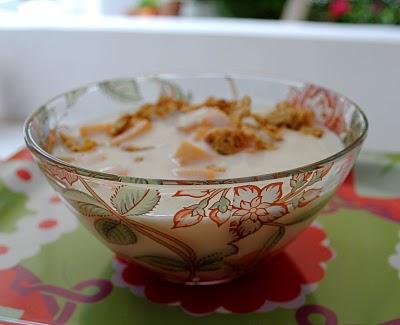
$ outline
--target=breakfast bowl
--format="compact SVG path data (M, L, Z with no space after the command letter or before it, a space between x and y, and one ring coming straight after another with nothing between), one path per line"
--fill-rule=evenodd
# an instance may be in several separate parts
M367 133L368 123L364 113L352 101L337 93L316 85L299 82L289 82L257 77L210 75L190 76L162 75L109 80L92 83L57 96L33 112L26 122L24 129L25 141L41 171L69 208L89 231L117 255L130 263L137 263L166 280L186 284L216 284L231 280L255 268L259 262L274 254L290 242L311 223L332 197L351 169ZM234 177L210 179L187 179L148 177L138 177L140 164L124 175L113 170L101 171L80 167L57 157L46 150L46 144L52 131L67 125L81 124L134 110L141 104L154 100L162 95L182 100L198 100L211 95L234 100L245 94L262 107L288 103L296 109L306 108L313 112L318 122L340 139L342 147L330 155L306 165L294 166L289 165L291 154L272 172L252 174L252 166L248 166L245 174ZM299 149L293 155L308 154ZM266 168L270 161L262 161Z

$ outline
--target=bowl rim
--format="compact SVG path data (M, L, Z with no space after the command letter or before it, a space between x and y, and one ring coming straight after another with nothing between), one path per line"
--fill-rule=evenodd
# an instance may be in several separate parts
M211 185L222 185L255 182L287 177L301 173L308 172L327 165L336 161L352 151L363 143L367 135L369 127L368 119L362 109L353 101L346 96L329 88L305 81L297 81L267 77L262 75L208 73L190 74L185 74L179 73L169 74L153 74L125 77L119 77L91 82L61 93L51 98L34 110L26 119L23 127L24 139L28 149L35 153L47 162L60 167L72 173L97 179L122 183L135 183L156 184L161 186L174 185L186 186ZM229 178L221 178L209 180L177 179L164 179L148 178L129 176L124 176L92 170L70 164L50 154L41 147L33 138L31 131L31 125L35 117L52 102L62 97L67 93L80 89L84 87L89 89L96 86L100 83L118 80L148 80L153 78L168 79L182 79L186 78L207 79L213 78L241 80L264 81L272 83L295 87L308 86L314 86L320 89L326 90L338 96L351 104L360 115L364 123L364 127L361 134L348 145L341 150L321 160L294 168L275 172L250 176Z

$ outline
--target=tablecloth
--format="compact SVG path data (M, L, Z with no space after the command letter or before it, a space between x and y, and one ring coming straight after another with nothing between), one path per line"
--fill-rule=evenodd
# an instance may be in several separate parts
M291 324L377 324L400 325L400 154L368 152L361 154L355 167L328 206L314 223L284 250L258 267L256 271L232 282L213 286L186 286L162 282L139 267L131 265L108 250L89 233L66 208L47 183L33 162L25 149L7 161L0 163L0 324L30 324L34 322L42 324Z

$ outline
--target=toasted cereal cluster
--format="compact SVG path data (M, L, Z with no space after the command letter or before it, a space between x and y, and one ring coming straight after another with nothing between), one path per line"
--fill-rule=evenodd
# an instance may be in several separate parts
M237 153L245 149L248 142L248 138L242 130L231 128L226 127L222 128L214 128L209 131L204 140L217 152L224 155L228 155Z
M286 102L282 102L277 106L275 110L269 113L265 118L266 124L272 125L278 127L284 127L295 130L298 130L306 134L312 135L320 138L323 134L323 130L315 126L315 116L314 112L306 108L296 109L291 105Z
M59 135L62 142L65 147L74 152L84 152L89 151L93 149L97 146L97 143L93 140L88 138L84 138L83 141L80 141L70 135L60 131Z
M195 108L186 101L180 100L170 97L164 96L160 96L157 102L153 103L147 103L141 106L138 111L133 114L134 117L139 118L148 119L150 120L156 117L162 118L167 116L174 112L179 111L185 112L190 111Z

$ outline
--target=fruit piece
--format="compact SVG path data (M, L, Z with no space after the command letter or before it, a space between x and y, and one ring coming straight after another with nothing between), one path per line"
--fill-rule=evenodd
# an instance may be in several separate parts
M154 148L154 146L146 146L142 147L131 145L124 145L126 146L122 146L121 149L128 152L135 152L149 150Z
M175 169L174 172L178 177L189 179L204 180L211 180L216 178L218 174L218 172L213 169L205 168L182 168L178 169Z
M80 129L80 134L82 137L86 137L90 136L94 134L101 133L110 133L112 127L110 124L100 123L98 124L93 124L83 125Z
M206 168L212 170L216 172L221 173L226 171L226 168L224 167L213 164L209 164L211 165L207 165Z
M95 164L107 160L107 156L105 153L101 152L94 153L89 155L82 155L81 158L82 159L87 163L91 164Z
M66 147L70 150L74 152L85 152L90 151L96 148L97 144L97 142L93 140L88 138L84 138L83 141L80 141L71 135L68 134L64 132L60 132L60 137L63 144Z
M53 150L57 139L57 135L55 130L53 129L51 130L50 130L46 138L44 146L43 146L45 150L49 153L52 153Z
M200 141L200 140L204 140L207 134L210 129L209 127L205 126L200 126L196 128L194 135L195 140Z
M131 126L132 122L133 122L132 117L130 114L124 114L117 119L111 127L110 132L112 136L116 136L124 132Z
M314 126L304 126L300 128L300 132L305 133L303 134L311 135L315 137L320 138L323 136L324 132L322 129Z
M183 141L180 145L176 152L175 157L179 164L183 166L190 164L201 162L209 161L213 159L213 157L206 151L186 141Z
M131 140L150 130L152 126L151 122L145 119L141 120L137 120L133 125L133 126L128 129L122 133L112 139L111 144L115 146L120 144L126 141Z
M200 126L217 127L223 127L231 125L231 121L227 114L217 109L213 108L202 108L186 114L180 117L178 124L178 128L183 131L190 132L195 128Z

